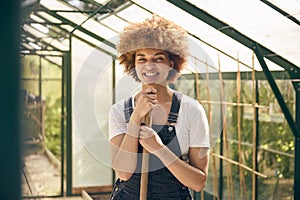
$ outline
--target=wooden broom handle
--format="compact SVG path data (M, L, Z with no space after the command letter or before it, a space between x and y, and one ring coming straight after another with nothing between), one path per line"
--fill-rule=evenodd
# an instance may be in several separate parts
M141 177L140 184L140 200L147 200L147 196L148 182L148 177L149 159L149 154L147 150L143 148L142 161ZM150 110L145 117L145 125L149 127L153 126L152 125L152 110Z

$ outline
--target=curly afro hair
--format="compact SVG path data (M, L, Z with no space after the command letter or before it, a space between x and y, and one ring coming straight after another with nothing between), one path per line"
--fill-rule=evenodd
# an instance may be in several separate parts
M174 62L174 70L171 70L168 77L168 82L173 82L177 78L181 71L185 66L187 60L188 52L188 44L185 30L179 26L168 20L162 17L153 14L152 18L149 18L142 22L138 23L133 23L126 27L124 29L119 35L119 42L117 45L117 50L120 54L119 59L120 64L124 66L124 71L133 77L137 81L139 81L135 71L135 54L136 50L141 49L149 48L160 49L165 51L169 54L169 59Z

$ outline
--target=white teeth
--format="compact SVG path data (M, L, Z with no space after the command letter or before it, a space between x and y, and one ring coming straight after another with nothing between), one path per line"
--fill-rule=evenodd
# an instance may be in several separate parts
M145 73L146 76L153 76L157 75L157 73Z

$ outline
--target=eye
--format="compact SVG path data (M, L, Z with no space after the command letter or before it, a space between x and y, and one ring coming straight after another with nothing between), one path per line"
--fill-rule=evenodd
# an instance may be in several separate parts
M161 62L165 60L165 57L161 56L157 57L154 59L154 60L158 62Z
M137 58L137 62L145 62L147 60L145 58L141 57L139 58Z

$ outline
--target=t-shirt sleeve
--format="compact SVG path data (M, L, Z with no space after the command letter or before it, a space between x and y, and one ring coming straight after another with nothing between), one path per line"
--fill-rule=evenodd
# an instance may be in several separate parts
M125 120L124 110L124 106L122 103L119 103L112 105L109 112L109 140L118 135L121 134L125 133L127 128Z
M190 120L189 118L190 125L189 123L190 131L190 147L205 147L210 148L210 144L209 127L207 118L206 113L202 105L196 101L194 101L194 102L190 109Z

